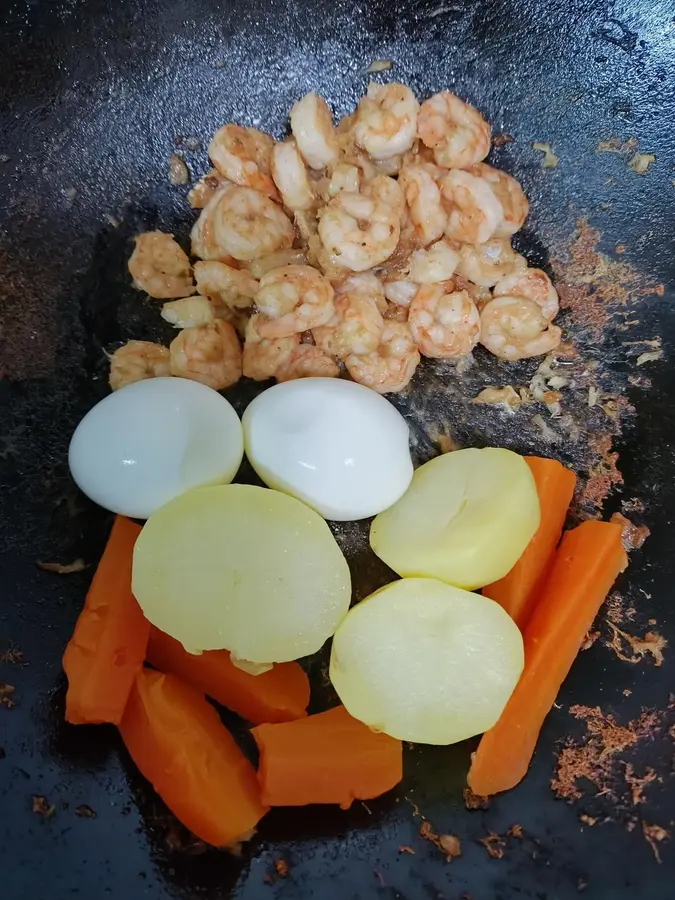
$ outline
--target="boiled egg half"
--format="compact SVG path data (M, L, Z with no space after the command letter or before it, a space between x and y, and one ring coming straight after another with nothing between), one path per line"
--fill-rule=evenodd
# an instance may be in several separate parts
M243 454L243 437L240 419L228 401L214 390L198 382L179 378L168 377L143 380L127 386L104 398L85 415L73 435L69 450L69 464L72 475L79 488L96 503L118 514L145 519L170 500L194 487L230 483L238 470Z
M307 378L278 384L259 395L245 410L243 421L246 454L256 472L268 486L302 500L325 518L339 521L356 520L375 515L395 503L407 489L412 479L413 469L409 448L409 428L401 414L382 396L358 384L339 379Z

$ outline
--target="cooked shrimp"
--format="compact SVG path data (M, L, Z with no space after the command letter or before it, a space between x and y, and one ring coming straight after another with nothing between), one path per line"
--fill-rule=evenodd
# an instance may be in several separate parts
M382 318L386 321L392 321L400 323L407 323L408 319L409 311L408 307L401 306L394 303L388 303Z
M487 182L462 170L454 170L447 173L441 181L441 193L448 215L445 233L448 237L463 243L482 244L491 238L502 221L504 213L500 202Z
M227 179L237 185L251 188L276 199L278 195L270 173L270 163L274 141L272 137L253 128L247 128L234 124L227 124L216 131L208 147L209 156L217 170Z
M310 92L294 104L290 113L290 124L300 152L307 163L313 169L320 170L336 162L338 158L338 145L337 136L333 125L331 113L325 101L314 92Z
M401 391L408 385L420 361L420 354L413 340L407 324L385 319L380 343L377 349L370 353L363 355L352 354L346 358L345 365L353 380L382 394Z
M363 297L373 302L381 313L385 311L387 304L382 283L378 277L372 272L366 272L358 274L352 274L336 288L336 296L345 294L356 295Z
M447 293L442 285L429 284L421 286L410 306L408 324L412 335L421 353L427 357L445 359L458 358L467 356L477 344L480 334L480 317L477 309L467 291L454 291Z
M218 319L211 324L182 330L170 345L170 358L171 374L200 382L216 390L225 389L238 381L242 373L242 351L234 328L227 322Z
M365 271L383 262L395 251L400 235L400 223L398 214L389 206L362 194L341 193L328 204L322 212L318 227L319 236L332 262L357 272Z
M476 246L464 244L460 247L460 257L457 267L457 272L472 282L482 287L492 287L501 279L515 271L527 265L526 259L513 250L508 239L500 238L494 238L484 243Z
M362 190L363 194L370 197L378 203L382 203L388 206L402 219L405 213L406 206L405 199L401 186L394 178L384 175L377 175L372 180L365 184Z
M450 92L444 91L432 96L421 105L418 117L418 135L426 146L433 149L436 163L448 169L458 169L467 168L483 160L489 152L491 136L490 127L477 110Z
M161 313L162 318L176 328L186 328L209 324L214 321L215 316L212 305L206 296L193 296L187 298L179 299L168 302L163 305Z
M394 83L382 85L371 81L366 94L359 102L354 123L354 136L357 144L368 152L373 159L382 160L404 153L412 147L417 132L417 117L420 106L413 92L405 85Z
M360 170L357 166L346 163L339 163L328 171L328 178L323 191L323 195L326 202L344 191L351 193L359 193L361 184L361 174Z
M448 280L456 270L460 257L458 250L449 240L440 240L433 244L427 249L415 251L411 256L409 268L409 277L411 281L419 284L426 283L437 283Z
M501 204L503 211L503 219L495 231L495 237L509 237L521 228L528 214L529 208L529 203L518 181L506 172L494 168L485 163L478 163L469 172L487 181Z
M268 338L281 337L303 332L325 324L330 320L334 313L334 290L329 280L311 266L287 266L269 271L262 277L255 301L258 311L266 317L266 321L260 321L257 327L261 336Z
M151 342L131 340L114 352L110 358L109 385L113 391L117 390L135 382L155 377L165 377L170 375L169 350L164 346Z
M257 381L267 380L276 374L277 370L289 363L294 352L300 344L300 334L295 334L278 338L264 338L259 334L258 324L265 319L258 314L254 314L249 320L246 329L243 350L243 375Z
M447 285L450 289L455 291L466 290L476 306L479 312L481 312L486 303L492 300L492 293L489 288L477 285L461 275L455 275Z
M288 265L305 265L307 262L307 255L305 251L300 249L290 249L275 253L259 259L244 263L244 268L252 274L254 278L259 279L270 270Z
M291 138L274 146L271 159L271 171L272 177L281 195L284 205L291 210L306 210L311 208L315 199L304 162L294 139Z
M442 202L441 194L434 171L437 167L426 164L417 164L413 165L404 165L399 174L399 185L402 187L414 232L421 244L425 246L439 239L444 234L448 216ZM442 171L437 169L438 174Z
M383 327L383 318L374 299L358 291L342 291L334 300L335 312L333 317L326 325L313 329L312 333L317 346L330 356L344 359L351 354L361 355L373 352L379 345Z
M559 310L559 300L557 292L546 273L536 268L522 268L517 271L499 280L493 288L493 297L504 296L512 296L523 297L534 301L540 306L542 314L549 321L553 321Z
M248 261L264 257L280 250L291 247L294 239L294 230L290 221L278 205L257 191L246 187L233 187L218 191L203 210L192 231L192 244L193 252L204 259L217 259L224 256L230 256L242 261Z
M318 347L311 344L300 344L293 352L289 360L280 366L275 373L278 383L308 377L337 377L339 373L339 368L336 362L322 350Z
M151 231L140 234L135 240L135 247L128 262L128 268L133 280L134 287L147 293L152 297L159 299L179 298L194 294L196 289L192 277L188 257L171 235L158 231Z
M194 209L203 209L219 188L231 184L214 168L210 168L207 172L191 189L188 193L187 198L189 205Z
M214 260L196 262L194 272L199 294L212 298L235 308L246 308L251 306L259 288L259 282L247 271L237 269L222 262Z
M523 297L503 295L495 298L485 305L480 315L481 325L480 342L493 354L499 358L512 361L547 354L559 345L561 338L561 329L548 321L542 313L541 307L533 300Z
M383 286L386 299L400 307L404 308L408 308L417 292L419 285L415 282L404 280L396 280L398 281L385 282Z

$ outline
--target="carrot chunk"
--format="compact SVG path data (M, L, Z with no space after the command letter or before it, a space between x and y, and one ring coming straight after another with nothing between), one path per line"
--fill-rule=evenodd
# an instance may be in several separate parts
M467 782L476 795L489 795L512 788L523 778L527 771L543 721L553 704L559 689L577 655L585 635L618 574L626 568L628 561L621 543L621 525L589 520L564 535L542 594L524 631L525 661L524 671L497 724L484 734L473 758Z
M72 724L80 724L108 722L118 724L122 716L132 685L143 664L150 627L131 592L131 573L133 548L141 528L131 520L117 515L73 634L64 652L62 663L68 680L65 719Z
M200 692L171 675L145 669L137 675L119 730L132 759L173 813L199 838L216 846L229 846L252 835L254 828L268 809L262 802L254 768L242 753L213 708Z
M302 668L295 662L277 664L270 671L257 675L248 674L231 663L229 651L223 650L210 650L198 655L188 653L180 643L153 626L151 627L146 659L158 670L176 676L207 694L215 700L254 724L285 722L305 716L310 693L309 682Z
M287 723L259 726L252 729L260 754L258 777L262 790L262 801L272 806L300 806L310 804L337 804L347 809L354 800L374 798L393 788L402 778L402 746L400 741L372 730L349 715L342 705L328 711Z
M482 594L498 602L509 614L521 629L525 627L552 564L556 547L559 541L577 480L574 473L555 460L537 457L525 457L526 461L533 475L539 497L541 512L540 526L520 558L506 576L482 589Z

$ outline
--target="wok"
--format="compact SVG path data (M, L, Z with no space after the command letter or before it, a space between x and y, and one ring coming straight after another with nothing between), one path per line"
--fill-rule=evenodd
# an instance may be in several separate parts
M4 898L281 898L334 900L388 898L598 898L671 898L675 859L672 841L655 839L652 825L672 831L675 806L669 694L675 684L672 649L626 663L608 646L615 634L604 609L596 626L602 636L578 658L544 727L528 777L484 810L467 811L461 794L473 741L452 748L411 746L405 753L405 781L391 796L344 811L323 808L273 811L239 858L200 846L181 830L136 772L112 727L74 728L63 724L64 679L59 664L93 569L62 577L36 569L36 560L97 562L111 519L77 493L67 473L67 444L78 419L107 391L105 350L131 337L167 339L155 310L131 289L125 266L131 239L139 230L160 228L185 238L192 219L183 194L167 180L168 156L178 148L195 178L206 169L205 143L217 126L230 119L283 134L290 105L309 88L321 93L339 116L349 112L366 87L366 67L375 59L392 60L391 77L411 85L421 96L448 87L479 107L500 135L490 160L522 180L532 211L517 246L555 276L564 302L561 320L579 355L562 363L573 371L561 422L536 403L512 415L468 402L486 385L528 384L541 360L506 366L478 351L473 369L460 376L447 364L425 361L407 395L391 398L410 421L416 462L426 460L449 440L460 446L493 444L560 457L584 475L576 516L600 512L593 502L607 493L603 516L623 507L653 532L617 587L628 613L613 620L629 633L656 632L675 646L671 523L675 512L673 382L669 358L675 327L673 233L675 17L667 0L548 0L355 2L168 0L5 1L0 34L0 272L1 531L0 682L14 684L13 707L0 705L0 896ZM589 724L569 711L576 704L601 710L623 725L651 709L653 728L613 756L610 786L578 781L579 796L567 803L550 790L561 745L586 746ZM356 525L338 529L361 598L389 576L367 550L364 528ZM458 834L464 853L451 864L418 830L425 818L437 833ZM479 839L519 824L524 837L506 837L503 858L490 857ZM640 777L651 767L656 777L634 804L625 778L627 762ZM333 701L317 660L310 662L315 710ZM242 383L227 394L240 412L259 387ZM549 142L560 162L547 170L532 142ZM639 152L654 158L643 175L628 167ZM286 861L288 876L279 878L273 862Z

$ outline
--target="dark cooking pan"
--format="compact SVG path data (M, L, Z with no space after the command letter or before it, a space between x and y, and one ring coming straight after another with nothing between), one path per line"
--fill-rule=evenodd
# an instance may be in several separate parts
M0 88L0 337L2 584L0 600L0 898L199 898L474 898L671 898L675 871L675 779L672 775L675 671L671 646L675 646L671 525L675 513L673 383L669 360L675 327L674 240L675 9L669 0L575 0L470 2L434 0L346 3L119 0L113 4L88 0L5 0L2 14ZM510 414L468 402L486 385L528 385L541 360L506 366L480 352L465 375L427 360L406 395L392 398L409 419L418 463L447 447L491 444L560 457L582 476L575 516L623 511L652 532L595 625L599 638L580 656L546 722L531 769L523 784L484 809L467 810L462 795L472 742L455 747L409 747L404 781L393 794L344 812L330 809L275 810L240 858L202 847L180 829L130 763L113 728L74 728L64 724L61 658L93 570L60 576L37 569L36 561L97 562L111 518L79 496L67 474L66 445L78 420L107 390L104 351L131 337L164 338L156 314L131 290L125 267L133 235L157 227L185 237L192 218L180 189L166 178L168 154L181 150L194 177L206 170L204 143L218 125L234 119L282 135L291 103L310 88L320 92L339 116L351 110L366 84L365 69L375 58L393 61L391 76L425 95L447 86L479 107L500 135L490 159L522 180L532 208L518 248L557 278L570 357L557 363L567 379L561 416L553 420L539 403ZM366 551L365 529L356 525L340 532L360 598L388 576ZM457 834L464 852L451 863L418 830L425 819L435 832ZM316 710L331 702L318 659L310 664ZM565 759L590 776L560 788ZM227 394L241 412L257 388L242 385ZM549 143L560 161L547 169L532 142ZM622 634L653 637L634 648Z

